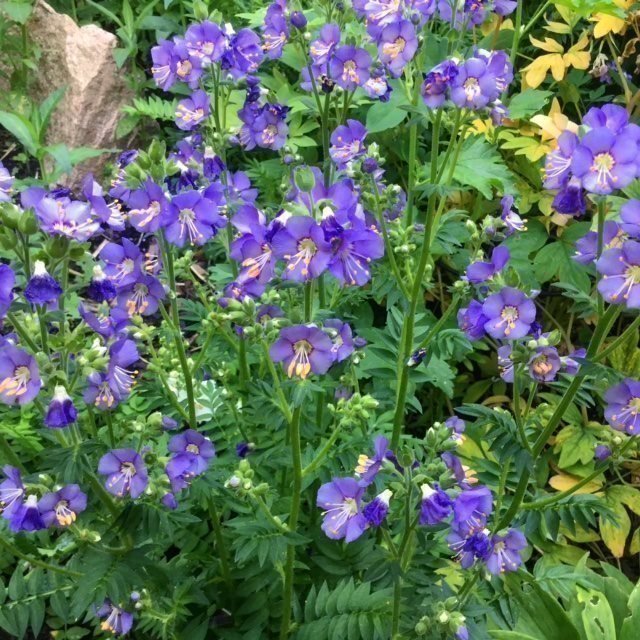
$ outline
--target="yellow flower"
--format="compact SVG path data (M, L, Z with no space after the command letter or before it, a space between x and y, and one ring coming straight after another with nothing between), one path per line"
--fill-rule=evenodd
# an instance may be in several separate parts
M553 148L555 148L555 142L564 131L568 130L574 133L578 132L578 124L572 122L562 113L558 100L554 98L548 115L544 115L540 114L532 117L530 121L542 130L541 135L541 139L554 141Z
M593 32L595 38L601 38L610 34L621 34L626 28L627 24L625 19L613 15L602 13L596 13L590 19L596 23ZM635 0L614 0L615 4L621 9L626 12Z
M536 58L533 62L523 69L526 86L536 89L544 80L550 70L553 77L558 82L564 79L568 68L588 69L590 61L590 53L587 49L590 42L586 36L581 39L566 52L561 44L548 37L543 41L530 36L531 44L549 53Z

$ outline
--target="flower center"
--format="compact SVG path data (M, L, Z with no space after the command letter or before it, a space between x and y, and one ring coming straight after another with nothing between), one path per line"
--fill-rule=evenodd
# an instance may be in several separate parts
M190 208L185 208L180 210L179 215L179 220L181 227L180 238L187 234L191 245L203 240L204 236L200 231L196 223L196 214L194 210Z
M277 136L278 130L276 125L271 124L267 126L264 130L263 135L264 142L267 144L273 144Z
M190 444L186 446L186 451L193 454L198 455L200 451L198 446L194 444Z
M147 298L149 291L148 287L141 283L137 283L134 287L132 293L126 301L126 305L127 311L130 316L143 313L148 308L149 304Z
M24 366L19 366L14 370L13 375L6 378L0 382L0 393L4 393L6 396L11 397L15 396L18 397L23 395L28 389L28 384L31 379L31 373L28 367Z
M506 337L512 332L516 325L519 315L518 308L514 306L510 305L505 305L502 310L500 316L502 319L497 326L506 325L504 330Z
M304 238L299 241L297 246L298 252L293 256L285 256L285 259L291 259L290 263L287 267L288 270L293 271L302 261L303 265L301 271L301 275L306 277L309 272L308 268L311 261L317 252L317 246L311 238Z
M389 56L393 60L399 56L404 50L406 45L405 39L399 36L394 42L388 43L383 44L383 53Z
M191 73L192 69L192 63L188 60L181 60L177 65L177 75L183 78L187 76Z
M611 182L616 182L618 178L612 175L612 171L617 163L611 154L608 152L598 153L595 157L590 171L596 172L596 181L599 186L607 186L611 180Z
M471 100L480 94L480 86L477 78L469 77L464 83L464 89L468 99Z
M134 464L131 462L125 462L121 464L120 469L121 473L125 475L127 479L129 479L136 475L136 470Z
M56 518L61 526L68 526L75 522L77 517L76 513L69 508L69 503L65 500L61 500L55 507Z
M548 358L543 355L537 358L532 364L532 368L535 373L540 376L546 376L552 371L553 367L548 361Z
M290 378L295 374L295 375L303 379L307 377L311 370L311 366L309 356L313 351L313 346L306 340L298 340L293 346L294 355L288 368L287 373Z
M349 60L343 63L343 68L342 79L345 81L350 81L354 83L359 83L359 76L356 62L353 60Z

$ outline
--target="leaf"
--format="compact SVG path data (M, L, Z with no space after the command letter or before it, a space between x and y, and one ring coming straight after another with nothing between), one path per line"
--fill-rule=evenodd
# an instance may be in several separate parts
M567 283L583 291L588 290L590 286L590 280L583 267L574 261L572 257L575 252L574 242L569 242L561 238L545 246L539 251L534 260L534 272L541 283L546 283L557 277L560 281Z
M581 481L581 478L567 474L561 473L551 477L549 480L549 485L556 490L561 492L569 490L579 482ZM579 489L574 493L579 494L589 494L597 492L601 489L601 485L592 481Z
M0 124L19 140L19 141L25 148L29 154L35 156L38 149L36 134L31 123L24 118L16 114L4 111L0 111Z
M407 112L399 108L393 99L386 103L382 102L378 102L372 105L367 112L366 127L369 133L378 133L398 126L407 117Z
M608 519L600 518L600 523L599 527L603 542L616 558L621 558L624 554L625 544L631 528L631 522L626 510L622 504L607 501L609 506L614 513L614 517L613 521Z
M593 590L587 590L577 586L577 601L583 604L582 613L582 620L586 634L587 640L610 640L616 637L616 630L612 610L605 596L601 592Z
M509 114L509 118L514 120L528 117L537 113L546 105L549 99L553 94L552 92L533 89L528 89L514 96L511 100L508 106Z
M0 12L4 13L13 21L19 24L25 24L30 16L34 6L34 4L28 0L23 2L15 1L6 1L0 2Z
M489 630L489 635L497 640L539 640L539 639L529 635L514 631L494 630Z
M482 137L474 136L467 139L464 143L453 173L453 177L458 184L475 188L487 199L493 199L493 189L497 189L505 193L515 191L515 178L511 170L507 167L498 151Z

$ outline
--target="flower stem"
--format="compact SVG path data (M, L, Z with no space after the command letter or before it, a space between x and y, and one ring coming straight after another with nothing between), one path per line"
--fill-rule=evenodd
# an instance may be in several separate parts
M288 423L291 423L292 419L292 414L282 387L279 374L272 360L269 352L269 348L266 342L263 339L262 345L265 361L270 372L278 399L280 408L284 416Z
M50 571L73 578L81 578L83 574L52 564L48 563L26 554L21 551L2 536L0 536L0 545L10 554L27 562L33 566L36 566L44 569Z
M16 331L20 337L29 347L34 353L38 353L40 350L35 343L28 333L17 318L12 312L8 312L6 315L7 318Z
M187 397L188 407L189 423L190 427L195 429L197 424L195 406L195 400L192 375L187 359L180 328L180 323L178 306L177 301L177 292L174 263L172 250L163 236L162 239L162 244L164 263L166 265L169 282L170 292L170 303L173 322L172 332L180 364L182 370ZM166 313L162 304L159 305L164 317ZM167 323L171 326L171 320ZM169 320L168 316L164 319Z
M296 532L300 509L302 482L302 465L300 433L301 407L296 407L293 412L290 428L290 435L291 457L293 472L292 495L291 508L288 523L289 531ZM295 546L291 543L287 549L287 554L284 572L283 605L280 633L280 640L288 638L292 606L295 552Z
M304 284L304 322L307 323L311 322L313 315L313 283L310 281Z
M337 425L336 425L330 437L322 448L308 465L302 469L302 477L306 476L317 469L327 455L335 444L340 434L340 430Z
M596 259L599 259L603 251L604 237L604 227L606 216L606 197L603 197L598 200L597 223L597 250ZM602 317L604 310L604 300L597 287L601 278L600 272L596 271L596 289L598 312L598 316Z
M212 529L219 558L221 571L223 579L231 595L233 592L233 583L231 577L228 552L223 536L220 518L212 498L208 498L207 502Z

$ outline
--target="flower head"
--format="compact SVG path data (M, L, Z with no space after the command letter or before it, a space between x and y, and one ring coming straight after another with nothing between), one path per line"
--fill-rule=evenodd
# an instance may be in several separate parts
M605 410L605 417L607 421L613 429L624 432L630 435L637 435L640 431L640 382L632 379L627 378L622 382L610 388L605 395L605 400L607 403Z
M23 484L20 471L16 468L9 465L5 465L2 470L6 478L0 484L0 512L5 519L8 519L14 512L18 510L22 503L25 495L25 488Z
M370 74L369 70L372 62L371 57L365 49L355 47L351 45L344 45L336 49L330 61L329 66L332 79L341 87L346 90L351 91L355 90L358 86L362 86L369 78Z
M329 151L333 161L339 169L344 169L347 164L356 158L362 156L366 150L364 143L367 131L363 124L356 120L348 119L345 125L338 126L333 132L330 139L331 145Z
M70 484L55 492L47 493L38 501L38 507L42 518L46 526L48 527L54 524L61 527L69 526L75 522L78 514L84 511L87 505L87 497L77 484Z
M619 248L614 248L604 251L596 263L596 269L602 276L598 284L598 289L604 299L613 304L623 304L629 308L640 308L640 242L633 240L628 240Z
M462 491L456 498L453 504L453 519L452 528L458 532L467 535L483 530L486 524L488 516L491 514L493 507L493 498L490 490L483 486Z
M25 297L30 304L47 305L56 301L63 292L62 288L58 282L47 272L44 262L37 260L34 265L33 275L29 280L24 292Z
M510 257L510 253L507 247L501 246L497 246L493 251L489 262L481 261L474 262L467 268L466 273L468 279L470 283L479 284L485 282L490 279L504 268Z
M494 575L498 575L508 572L515 571L521 566L522 562L520 552L527 547L527 542L525 536L519 531L515 529L511 529L504 535L495 535L491 537L491 550L483 560L489 572Z
M371 457L365 454L361 454L358 459L358 463L355 469L355 472L359 479L359 486L366 487L373 483L383 464L389 452L388 448L389 442L387 438L383 436L377 436L373 442L373 456Z
M210 104L209 97L204 90L195 90L190 97L182 100L178 103L175 114L176 120L176 125L182 130L191 131L207 118L210 112Z
M482 311L487 319L484 325L485 331L494 338L514 340L527 335L536 316L536 310L534 302L528 298L523 292L513 288L505 287L500 292L490 295L482 305Z
M388 488L376 496L373 501L372 501L365 506L362 513L367 523L370 527L379 527L385 519L388 513L390 500L393 494Z
M113 604L109 600L105 600L104 604L95 612L97 616L104 619L100 626L103 631L108 631L115 635L124 635L128 634L132 627L133 623L133 614L132 614Z
M133 449L115 449L105 455L99 460L98 473L106 477L105 486L110 493L118 497L122 497L128 494L134 499L139 497L147 487L148 477L145 465L140 455Z
M351 478L335 478L330 482L322 485L318 491L317 498L317 504L323 511L323 520L322 529L330 539L343 539L347 542L352 542L361 536L364 532L368 523L361 510L361 500L364 488L360 487L357 481Z
M333 342L329 336L315 325L310 324L306 325L298 325L282 328L279 337L270 349L270 356L276 362L282 362L289 377L295 376L304 379L311 373L321 375L326 373L335 360L335 353L333 349Z
M13 292L16 282L15 274L11 267L4 264L0 264L0 321L5 316L10 307L14 297Z
M419 524L431 526L438 524L447 518L452 512L453 501L450 498L438 485L431 487L427 482L421 486L422 496L419 520Z
M56 386L54 392L52 400L48 407L44 420L45 425L50 428L62 428L71 424L77 420L78 413L71 398L68 394L64 386Z
M32 401L38 394L42 385L37 363L34 357L16 346L9 340L5 340L0 346L0 401L8 405L17 404L24 405Z
M14 180L7 168L0 161L0 202L10 202L13 189L12 189Z
M549 382L555 380L562 365L562 363L556 347L546 346L548 347L538 347L535 352L531 357L528 363L529 372L532 378L538 382Z

